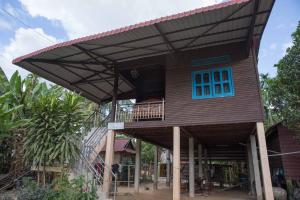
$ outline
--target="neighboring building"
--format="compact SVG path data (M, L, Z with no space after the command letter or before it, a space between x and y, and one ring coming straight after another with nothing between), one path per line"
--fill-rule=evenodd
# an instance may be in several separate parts
M290 182L290 184L294 181L300 183L300 141L296 137L295 132L289 129L281 123L279 123L274 125L267 130L267 145L269 153L269 157L270 167L273 183L274 185L282 187L287 189L287 182Z
M188 182L189 194L192 198L195 194L195 177L208 180L208 160L248 160L251 184L251 190L256 193L257 199L262 199L263 192L266 200L272 200L273 196L263 122L263 113L258 74L257 63L260 42L275 0L231 0L223 3L145 22L119 29L77 39L52 46L15 59L13 63L80 94L97 103L112 102L111 121L122 122L114 125L107 131L106 162L109 167L113 162L113 144L115 134L119 132L137 138L136 156L135 189L139 190L140 148L140 139L172 151L173 167L173 199L180 200L181 173L181 161L188 166ZM105 168L103 191L108 193L110 185L110 171ZM136 104L119 105L117 100L135 99ZM157 168L154 168L154 188L157 189ZM156 166L158 161L156 148L155 159ZM258 160L258 152L260 159L260 168ZM247 150L242 144L247 144ZM195 171L195 162L198 167Z
M133 144L131 139L127 138L117 138L115 139L114 148L114 164L129 165L130 165L134 164L135 152L135 148ZM100 153L104 159L105 155L106 145L104 145L104 146L100 152Z

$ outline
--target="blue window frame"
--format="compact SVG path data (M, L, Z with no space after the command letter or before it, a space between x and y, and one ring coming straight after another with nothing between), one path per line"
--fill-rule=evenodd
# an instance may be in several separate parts
M232 71L231 67L223 67L221 68L217 68L209 70L193 71L192 74L192 97L193 99L197 99L214 98L219 97L234 96L234 90L232 78Z

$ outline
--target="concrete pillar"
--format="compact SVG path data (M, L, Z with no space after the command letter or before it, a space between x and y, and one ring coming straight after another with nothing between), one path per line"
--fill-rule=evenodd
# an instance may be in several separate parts
M173 200L180 200L180 127L173 127Z
M167 154L166 159L167 163L166 164L166 186L170 187L170 181L171 167L170 152L170 150L167 150Z
M153 189L156 190L158 189L158 146L155 146L154 155L154 174L153 172L154 176L153 185Z
M140 180L141 163L141 141L142 140L138 139L136 141L136 148L135 165L135 175L134 184L135 192L137 193L139 192Z
M194 139L195 138L191 137L189 139L189 196L191 197L195 197L195 172L194 167L195 169L194 162Z
M257 122L256 125L258 142L259 146L260 159L261 163L262 178L264 191L265 200L273 200L274 198L272 186L270 171L268 157L266 142L265 135L264 127L263 122Z
M205 148L204 151L204 176L207 181L209 177L208 174L208 154L207 156L208 152L207 154L207 148Z
M260 175L259 168L257 153L257 149L255 136L254 135L250 135L251 151L253 166L254 176L255 184L255 188L257 200L262 200L262 191Z
M249 180L250 190L250 194L253 195L255 194L254 183L254 174L253 163L252 159L253 161L251 150L251 146L248 142L247 146L247 150L248 166L248 172Z
M113 130L108 130L107 137L106 148L105 159L105 163L104 176L103 187L103 191L108 198L109 194L112 178L111 166L112 166L114 158L114 147L115 131Z
M199 178L203 178L203 173L202 158L202 145L200 144L198 144L198 176Z

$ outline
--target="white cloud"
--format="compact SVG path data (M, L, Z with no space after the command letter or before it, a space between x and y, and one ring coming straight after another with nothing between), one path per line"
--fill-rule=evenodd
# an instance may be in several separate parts
M143 21L188 10L196 8L211 5L220 2L224 0L208 0L204 1L194 0L185 1L181 0L151 0L153 1L145 0L91 0L87 1L77 0L19 0L23 6L29 13L32 17L41 16L51 20L59 20L70 38L74 38L100 32L106 31Z
M30 29L20 28L15 31L15 33L14 38L11 39L9 44L8 45L3 47L2 52L0 52L1 57L0 58L0 65L9 79L11 76L15 71L15 70L19 70L20 73L23 77L27 75L29 72L23 69L16 66L11 63L14 58L30 53L33 51L43 48L57 42L59 42L57 39L52 36L48 35L40 28ZM52 43L47 40L53 41Z
M7 3L6 5L5 3L4 9L8 12L14 16L19 16L18 12L17 11L11 4Z
M12 29L12 25L3 19L0 18L0 30L3 29L10 29L8 30Z
M273 50L277 49L277 44L276 43L272 43L270 46L270 49Z

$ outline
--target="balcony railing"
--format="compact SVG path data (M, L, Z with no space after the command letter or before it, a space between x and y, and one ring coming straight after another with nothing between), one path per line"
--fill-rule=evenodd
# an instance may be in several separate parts
M160 120L164 120L165 114L165 101L163 100L161 101L157 101L147 102L132 104L126 104L118 105L116 111L116 121L121 122L132 122L145 121Z

